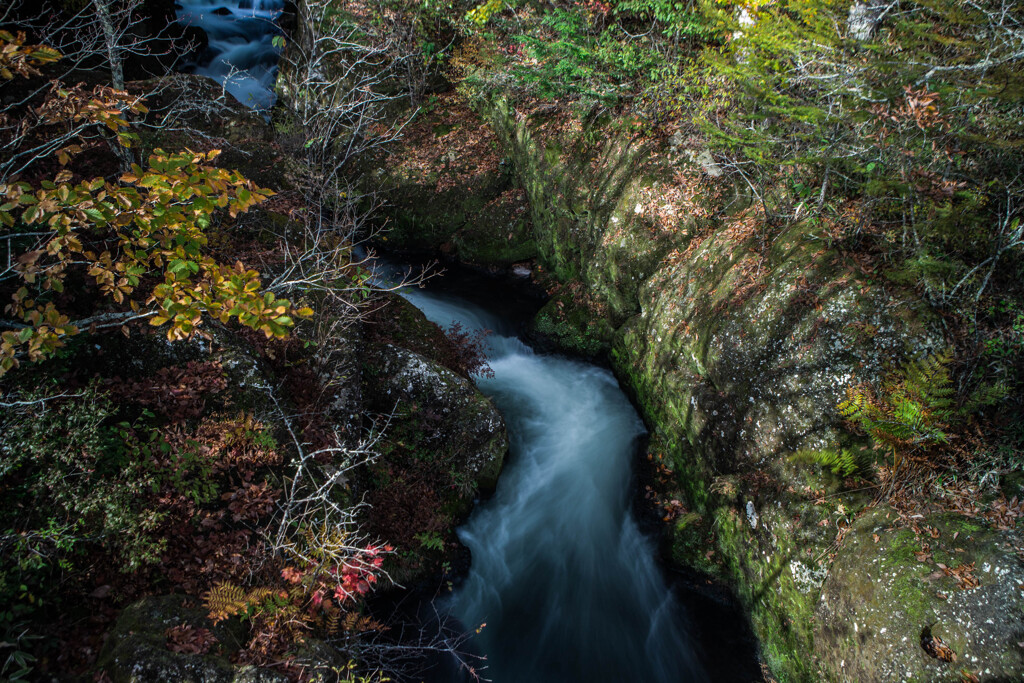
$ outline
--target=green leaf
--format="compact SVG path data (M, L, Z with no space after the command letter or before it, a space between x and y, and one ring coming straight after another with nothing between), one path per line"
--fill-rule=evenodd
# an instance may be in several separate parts
M106 219L103 213L98 210L94 208L84 209L84 213L92 220L97 223L105 223Z

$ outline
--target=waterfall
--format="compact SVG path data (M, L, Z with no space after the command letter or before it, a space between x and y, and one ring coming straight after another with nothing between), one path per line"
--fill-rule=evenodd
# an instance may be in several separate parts
M210 77L224 85L227 91L243 104L258 110L270 109L276 99L274 88L280 51L273 43L275 37L281 34L276 22L283 8L283 0L183 0L177 13L179 22L202 29L208 37L208 47L190 68L194 73Z

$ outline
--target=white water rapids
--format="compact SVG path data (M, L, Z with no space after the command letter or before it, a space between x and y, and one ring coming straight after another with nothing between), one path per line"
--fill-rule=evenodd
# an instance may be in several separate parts
M283 0L178 0L182 8L177 12L179 22L200 28L208 35L208 48L191 70L197 74L207 76L222 84L241 103L258 110L268 110L275 102L274 86L280 52L273 44L274 37L280 34L276 21L284 5Z
M495 330L487 339L487 356L495 377L478 379L479 388L491 398L505 417L512 451L493 498L478 507L458 533L473 554L469 575L453 594L449 609L468 629L487 624L473 640L473 649L488 658L485 677L498 683L642 682L677 683L706 680L691 643L686 616L662 578L652 541L642 535L630 510L631 461L645 428L611 373L601 368L559 356L538 354L510 333L504 320L453 294L411 289L402 293L434 322L446 328L457 321L467 330Z

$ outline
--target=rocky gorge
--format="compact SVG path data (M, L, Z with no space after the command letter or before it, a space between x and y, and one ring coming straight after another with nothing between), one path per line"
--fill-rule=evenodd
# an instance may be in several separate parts
M206 320L200 334L154 336L146 319L77 337L52 358L11 371L5 424L13 435L76 413L69 401L86 395L106 436L83 441L82 453L112 452L110 463L75 477L143 465L139 535L159 537L141 568L114 572L108 531L86 538L88 569L58 563L61 589L82 599L72 608L43 603L47 637L76 648L31 647L47 675L119 681L417 680L432 670L396 664L406 650L446 659L438 680L478 680L491 646L499 682L546 674L550 679L836 681L1016 681L1024 677L1024 488L1016 436L1019 400L1011 335L938 305L987 272L974 299L1005 318L1017 310L1008 250L1019 248L1010 206L992 253L940 286L918 273L955 272L921 257L904 269L879 243L923 244L926 228L983 212L984 202L961 207L963 187L915 168L913 193L949 203L896 229L869 214L877 199L837 184L895 162L848 169L801 159L763 180L704 126L643 121L643 96L625 93L629 64L616 63L618 86L568 96L530 79L552 65L579 26L620 48L669 49L632 29L642 7L449 6L243 0L223 8L192 1L178 10L196 27L215 25L189 73L129 82L126 90L147 95L134 154L183 148L274 192L218 220L200 243L227 263L260 264L253 282L295 329L278 335L207 312L172 322ZM397 261L438 262L486 304L514 308L516 324L473 311L471 330L449 323L450 293L396 286L364 246ZM950 130L927 87L874 117L931 133ZM706 43L718 52L767 27L773 8L752 9L759 21L722 20ZM36 564L0 571L0 588L33 603L45 589L17 584ZM685 90L674 119L703 116L710 90ZM0 445L7 460L57 442L44 435ZM296 481L313 486L330 524L311 513ZM71 387L54 396L55 413L33 406L43 386ZM488 362L536 366L488 380ZM525 469L552 481L528 502ZM23 501L27 478L17 473L0 490ZM939 382L941 392L914 394L914 372ZM761 68L755 54L740 47L730 68ZM13 531L1 540L14 549L34 534ZM93 170L72 162L62 183ZM248 12L253 20L241 31L232 18ZM351 564L323 559L335 547ZM255 69L239 75L232 54ZM884 145L888 129L864 137ZM881 28L857 29L859 43Z
M895 356L938 348L942 330L913 292L872 283L849 258L799 223L767 242L749 216L750 200L705 162L706 151L680 140L658 144L606 133L607 121L565 122L550 112L517 109L501 98L453 98L410 135L412 149L387 170L387 185L396 189L389 248L432 249L467 264L504 272L521 263L555 292L533 322L534 334L572 352L606 357L653 431L647 454L664 468L659 501L686 500L685 510L667 506L664 553L673 564L700 569L732 586L749 612L769 668L780 680L909 681L961 680L960 667L933 658L921 645L927 626L987 680L1015 680L1024 670L1020 643L1023 569L1020 532L976 517L922 508L911 514L876 501L874 490L849 490L833 475L791 457L802 450L826 447L848 438L836 408L853 382L880 378ZM967 588L946 566L972 566L980 582ZM1019 479L1006 482L1006 497L1020 496Z

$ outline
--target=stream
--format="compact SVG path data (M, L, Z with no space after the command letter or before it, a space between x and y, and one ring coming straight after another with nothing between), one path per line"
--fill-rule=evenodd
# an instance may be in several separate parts
M208 46L192 64L185 65L185 70L214 79L241 103L260 111L268 110L276 100L274 88L280 51L273 43L273 38L282 34L276 23L284 6L284 0L179 0L178 19L180 23L202 29L208 37Z
M537 353L517 336L519 316L509 314L513 295L508 287L474 276L469 278L447 277L426 289L405 289L401 293L443 329L458 321L466 331L488 330L486 354L494 377L477 377L478 386L505 416L511 451L493 497L477 506L458 534L473 556L468 574L436 610L453 618L473 635L468 644L471 653L485 660L484 678L499 683L685 683L691 681L749 681L761 678L749 626L727 596L707 582L667 584L653 538L642 532L632 509L632 463L645 434L643 423L609 370L563 356ZM183 0L178 20L205 30L210 46L190 69L223 84L240 102L264 111L273 104L278 51L273 42L283 0ZM473 678L452 660L436 664L428 679L453 683Z
M458 321L467 331L490 330L485 351L494 377L476 377L480 390L491 398L506 420L511 453L493 498L478 506L457 533L473 555L470 572L444 605L467 629L487 625L473 638L472 649L486 656L485 677L499 683L634 681L673 683L709 680L694 649L687 613L665 583L652 540L642 533L631 511L631 464L645 432L643 423L609 371L575 359L537 353L517 337L510 322L455 293L411 288L402 294L443 329Z

